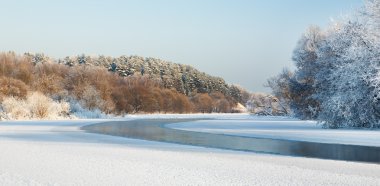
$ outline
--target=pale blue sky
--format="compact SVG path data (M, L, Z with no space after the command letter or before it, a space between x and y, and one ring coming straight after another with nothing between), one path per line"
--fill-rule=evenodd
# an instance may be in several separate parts
M178 63L189 64L209 74L222 77L229 83L239 84L251 91L270 91L262 86L268 77L275 75L284 67L293 67L291 59L292 51L298 39L309 25L327 26L331 18L336 18L358 8L363 4L363 0L186 0L79 0L17 0L9 1L0 1L0 51L7 51L12 50L20 53L29 52L43 52L48 55L56 58L69 55L86 54L100 54L113 56L128 55L138 55L148 57L154 57Z

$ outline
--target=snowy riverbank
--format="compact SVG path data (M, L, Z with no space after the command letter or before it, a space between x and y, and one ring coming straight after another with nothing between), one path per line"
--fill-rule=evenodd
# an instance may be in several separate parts
M179 123L166 125L167 127L182 130L231 135L264 138L303 141L326 143L351 144L354 145L373 146L380 147L380 130L356 129L324 129L314 121L302 121L290 118L264 117L258 117L252 116L250 117L246 117L217 120L202 120L183 123Z
M239 152L204 148L147 141L102 135L85 133L78 128L91 123L103 122L105 120L78 120L76 121L54 121L0 122L0 185L380 185L380 165L350 162L314 159ZM147 116L129 116L130 119L147 118ZM232 118L237 119L243 116L225 116L224 119ZM248 115L245 120L251 120ZM186 117L182 115L173 117Z

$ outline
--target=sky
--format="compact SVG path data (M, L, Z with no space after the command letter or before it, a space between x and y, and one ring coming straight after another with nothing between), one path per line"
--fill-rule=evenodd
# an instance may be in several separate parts
M271 92L263 86L268 78L277 74L285 67L295 69L291 57L293 49L304 31L311 25L325 27L334 19L338 19L363 5L363 0L102 0L11 0L0 0L0 51L14 51L21 54L25 52L42 52L54 58L83 54L94 55L102 54L116 57L123 55L137 55L147 57L153 57L177 63L188 64L208 74L224 78L228 83L240 85L248 90L256 92Z

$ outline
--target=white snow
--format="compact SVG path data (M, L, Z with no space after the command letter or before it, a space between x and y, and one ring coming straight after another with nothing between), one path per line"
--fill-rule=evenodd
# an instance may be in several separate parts
M209 114L197 113L195 114L144 114L138 115L140 114L132 115L127 115L123 118L128 119L180 119L184 118L199 119L249 119L253 117L252 115L244 113L233 114L225 113L215 113ZM283 117L284 120L288 117Z
M95 134L85 133L78 128L86 124L101 122L106 120L73 120L69 121L46 121L0 122L0 185L154 185L380 185L380 164L372 164L303 158L240 152L212 149L139 140ZM147 116L129 116L126 118L150 118ZM225 119L232 118L239 118L243 116L225 116ZM249 116L244 116L248 121ZM168 117L178 117L173 115Z
M290 118L264 117L251 116L249 117L243 117L239 119L219 120L202 120L191 122L170 124L165 126L172 128L183 130L222 134L252 137L268 138L275 139L281 139L316 142L327 143L352 144L356 145L375 146L380 147L380 130L350 129L324 129L314 121L302 121Z

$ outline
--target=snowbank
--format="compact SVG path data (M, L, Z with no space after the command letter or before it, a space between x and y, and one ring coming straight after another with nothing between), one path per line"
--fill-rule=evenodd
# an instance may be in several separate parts
M226 120L206 120L182 123L165 125L168 127L183 130L232 135L277 139L281 139L316 142L327 143L349 144L369 146L376 146L380 147L380 130L374 130L342 129L324 129L314 121L302 121L290 118L274 117L258 117L253 116L246 118L238 118Z
M199 113L196 113L192 114L141 114L127 115L123 118L130 119L205 119L226 120L231 120L235 119L244 120L253 120L251 119L260 120L282 120L299 121L298 119L290 118L291 117L271 116L257 116L246 113L210 113L212 114L205 113L207 114Z

